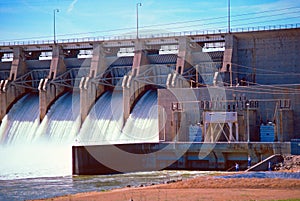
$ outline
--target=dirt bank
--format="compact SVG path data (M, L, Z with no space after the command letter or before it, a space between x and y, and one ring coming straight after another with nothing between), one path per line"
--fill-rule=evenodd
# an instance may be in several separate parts
M177 182L146 187L132 188L125 188L102 192L88 192L48 199L48 200L59 201L80 201L84 200L97 201L127 201L131 200L136 201L198 201L214 200L218 201L229 200L278 200L286 200L291 199L300 200L300 179L281 179L277 178L273 179L251 178L217 178L213 176L201 176L196 178ZM284 162L276 165L275 170L286 172L300 172L300 156L286 155L284 157ZM238 173L230 173L234 175Z
M180 201L219 200L267 200L300 199L300 179L259 179L255 178L247 179L236 178L228 179L216 178L212 176L208 176L206 177L200 177L174 183L147 187L131 188L118 189L104 192L90 192L64 196L47 200L62 201L67 201L71 200L76 201L86 200L103 201L127 201L131 199L135 201L139 200L150 201L160 200L169 201Z

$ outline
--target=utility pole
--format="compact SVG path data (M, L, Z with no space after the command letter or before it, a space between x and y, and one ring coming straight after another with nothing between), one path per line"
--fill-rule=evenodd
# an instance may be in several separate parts
M136 6L136 28L137 40L139 37L139 29L138 31L139 27L139 22L138 7L143 5L141 3L137 3Z
M54 20L53 18L54 24L54 44L56 44L56 12L59 12L59 9L54 9L53 12L54 16L53 14Z

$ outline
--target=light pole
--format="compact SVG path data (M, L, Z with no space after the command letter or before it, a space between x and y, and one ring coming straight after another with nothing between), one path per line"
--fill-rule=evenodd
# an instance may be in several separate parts
M54 18L53 20L54 22L54 44L56 44L56 12L59 12L59 9L54 9L53 12L54 16L53 14Z
M250 106L249 102L246 103L247 111L247 140L248 144L250 142L250 138L249 123L249 106Z
M136 25L137 39L139 38L139 32L138 27L139 29L138 25L139 27L139 21L138 16L139 18L138 13L138 7L143 5L141 3L137 3L136 6Z
M228 33L230 33L230 0L228 0Z

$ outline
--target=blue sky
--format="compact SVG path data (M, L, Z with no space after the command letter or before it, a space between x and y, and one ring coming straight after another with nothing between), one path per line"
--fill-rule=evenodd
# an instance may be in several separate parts
M59 11L56 15L56 31L57 39L89 37L106 36L129 34L134 34L136 25L136 4L140 2L143 5L139 8L139 25L141 34L169 32L220 29L227 29L227 11L228 0L129 0L112 0L108 1L92 0L0 0L0 16L1 22L0 37L0 41L31 40L51 40L53 37L53 10L57 8ZM300 0L231 0L231 28L300 23Z

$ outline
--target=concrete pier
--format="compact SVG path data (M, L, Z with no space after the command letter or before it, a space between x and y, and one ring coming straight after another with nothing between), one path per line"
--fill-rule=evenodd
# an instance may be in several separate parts
M192 59L191 50L190 43L191 45L190 38L184 37L180 37L178 43L178 53L176 67L176 72L181 75L182 75L185 69L189 67L193 64Z
M135 42L135 46L132 69L130 74L125 76L125 77L122 84L123 94L123 115L124 121L125 123L129 116L134 104L139 97L145 92L145 84L134 80L136 76L137 78L143 69L144 71L145 69L145 65L149 64L149 62L147 56L147 52L146 48L145 41L140 40L136 40Z
M47 78L41 80L38 89L39 89L39 93L40 115L40 120L42 120L45 116L52 103L65 91L65 87L58 86L53 83L50 82L58 77L57 76L65 72L66 72L66 67L64 61L64 53L62 47L58 45L55 46L53 46L52 54L52 58L50 68L49 74Z
M229 83L230 87L231 85L232 87L234 80L236 84L237 77L237 73L238 68L236 65L238 62L238 52L237 39L234 35L230 34L229 34L225 36L225 42L226 40L224 53L223 64L221 70L221 72L224 72L225 76L225 82Z
M25 62L26 60L25 54L22 47L14 47L13 50L13 59L11 64L10 75L6 80L1 80L0 85L1 89L0 96L0 120L1 122L3 118L11 107L13 103L21 97L26 91L26 89L19 86L15 86L13 83L17 78L23 75L27 72L27 67Z
M82 77L79 85L80 93L80 110L81 122L83 122L87 116L91 108L95 103L95 102L105 90L105 86L100 84L95 83L97 82L92 82L99 74L104 73L107 68L107 64L105 50L102 43L94 43L93 46L93 52L92 56L90 69L89 74L90 75L86 77Z

